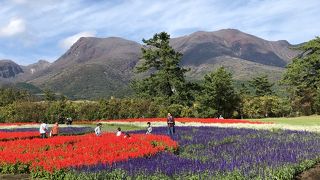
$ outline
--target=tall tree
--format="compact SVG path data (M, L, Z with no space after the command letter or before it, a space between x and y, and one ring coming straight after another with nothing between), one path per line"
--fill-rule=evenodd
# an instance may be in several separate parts
M296 107L295 111L300 111L306 114L313 113L317 112L317 97L320 97L319 93L320 85L320 37L316 37L316 38L308 42L297 48L302 52L300 56L296 57L288 66L282 80L283 84L287 85L288 91L291 95L290 97L294 107Z
M256 77L254 77L250 82L249 80L249 84L253 89L256 96L262 96L275 94L274 93L272 89L274 83L270 83L267 75L261 75Z
M27 91L11 88L0 88L0 107L3 106L5 106L12 103L16 101L26 101L31 98L31 96Z
M167 98L174 102L179 100L179 97L184 94L186 84L184 75L187 70L180 67L180 62L182 57L181 53L177 52L169 45L170 35L165 32L154 34L153 38L147 40L143 39L143 43L145 44L142 49L142 64L137 67L137 73L143 73L150 74L150 76L140 81L133 82L133 87L137 94L143 97L151 98L156 97L162 97Z
M55 101L56 100L56 96L54 92L48 89L45 89L44 92L44 99L47 101Z
M204 81L203 86L204 90L200 97L200 102L201 106L206 108L202 108L203 110L211 112L216 114L210 114L213 116L222 115L226 117L231 117L233 112L235 111L237 107L239 102L239 98L234 88L232 80L232 74L226 71L224 67L221 67L214 72L204 76Z

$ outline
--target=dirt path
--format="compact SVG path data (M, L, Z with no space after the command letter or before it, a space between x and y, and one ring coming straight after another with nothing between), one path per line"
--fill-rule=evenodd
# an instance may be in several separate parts
M316 165L315 167L303 172L295 178L297 179L295 180L320 180L320 164Z

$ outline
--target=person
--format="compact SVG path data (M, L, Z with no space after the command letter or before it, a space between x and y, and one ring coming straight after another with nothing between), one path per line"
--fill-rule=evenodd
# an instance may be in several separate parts
M219 119L224 119L222 115L221 116L220 114Z
M64 117L60 114L58 116L58 123L63 124L65 123L65 121Z
M116 132L116 136L121 136L122 134L121 128L119 126L117 130L119 131Z
M95 131L96 136L101 136L102 135L102 131L101 130L102 124L100 123L98 123L97 126L94 131Z
M172 117L171 113L168 113L167 119L167 123L168 127L167 129L167 133L171 138L173 136L175 123L173 116Z
M124 138L129 138L130 139L131 138L130 134L126 132L124 136Z
M67 121L67 125L72 125L73 120L71 119L73 118L69 117L65 120Z
M50 137L58 136L59 132L59 127L58 122L55 122L55 123L50 132Z
M146 134L151 134L152 130L151 123L149 122L147 122L147 126L148 125Z
M46 138L47 137L46 134L47 134L48 128L47 124L44 122L43 121L40 125L39 131L40 133L40 137L42 138Z

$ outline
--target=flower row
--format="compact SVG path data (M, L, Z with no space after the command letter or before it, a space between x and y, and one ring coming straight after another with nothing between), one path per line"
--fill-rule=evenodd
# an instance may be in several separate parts
M0 132L0 141L5 141L19 139L25 139L29 138L29 139L37 137L39 137L39 132Z
M9 164L24 164L29 165L31 170L42 169L50 172L69 167L79 167L85 165L93 165L99 163L111 164L117 161L127 160L131 158L153 155L160 151L164 151L166 149L173 149L177 148L177 143L166 136L156 135L134 135L129 138L117 137L113 134L108 133L98 137L92 134L83 135L81 136L64 136L46 139L30 139L2 142L0 142L0 162L1 166Z
M176 123L177 122L184 123L196 122L201 123L212 123L231 124L240 123L251 124L268 124L268 123L256 121L243 120L239 119L227 119L209 118L175 118ZM165 118L134 118L130 119L124 119L110 120L106 120L106 122L165 122L168 120Z
M3 126L15 126L30 125L35 125L40 123L32 122L17 122L15 123L0 123L0 127Z
M14 140L19 139L31 139L37 137L39 137L39 128L15 128L13 129L0 129L0 141ZM89 127L62 127L64 128L60 128L60 135L69 135L84 134L93 132L93 128Z

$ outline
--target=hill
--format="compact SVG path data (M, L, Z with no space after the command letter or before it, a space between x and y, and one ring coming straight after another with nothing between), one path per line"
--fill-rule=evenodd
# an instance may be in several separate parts
M43 88L41 89L48 88L52 90L66 95L71 98L81 99L85 98L95 98L111 96L120 96L128 93L128 85L130 80L133 75L133 70L139 59L141 45L137 43L120 38L113 37L109 38L95 38L91 37L85 38L83 37L78 40L69 50L56 61L50 65L50 67L39 73L29 82Z
M141 49L142 45L136 42L116 37L103 38L87 37L83 37L78 40L69 50L53 63L49 63L45 61L40 61L35 64L27 66L16 67L15 73L10 73L10 80L16 82L25 82L30 83L42 89L50 89L58 93L66 94L69 98L80 99L93 99L114 96L120 97L129 95L131 92L129 85L130 81L137 76L134 73L134 69L140 62ZM233 73L234 79L244 81L261 74L268 74L273 81L280 79L281 75L284 70L286 65L299 53L297 50L292 49L293 45L284 40L276 41L268 41L252 35L233 29L224 29L219 31L209 32L199 31L186 36L171 39L170 44L177 50L184 54L181 65L191 69L187 74L187 79L194 80L202 79L204 75L212 71L221 66L223 66ZM0 68L5 66L0 63Z

